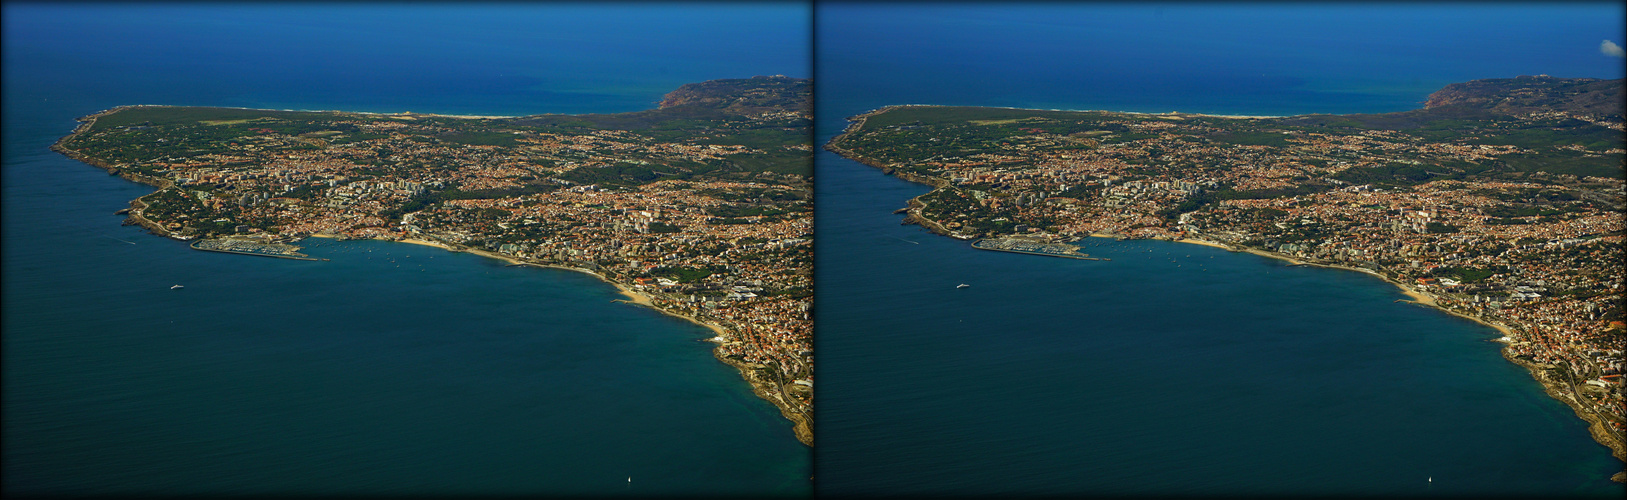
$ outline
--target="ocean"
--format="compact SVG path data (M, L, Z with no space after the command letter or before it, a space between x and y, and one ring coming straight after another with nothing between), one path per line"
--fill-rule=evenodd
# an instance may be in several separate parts
M799 4L645 5L407 5L51 5L6 3L4 19L3 449L6 494L276 494L807 495L812 456L772 405L754 396L736 371L713 358L706 328L622 302L616 288L584 273L506 266L499 261L427 247L375 241L306 240L306 254L331 260L310 262L200 252L122 222L113 212L150 190L46 149L87 114L126 103L502 115L631 111L652 108L663 94L685 83L772 74L808 77L808 6Z
M577 272L509 267L477 256L384 242L310 240L307 252L329 262L302 262L201 252L120 224L115 211L149 190L46 150L85 114L126 103L495 115L633 111L686 82L769 74L816 78L820 142L839 132L845 117L888 104L913 103L1262 115L1399 111L1449 82L1527 74L1621 78L1621 61L1598 55L1601 38L1622 43L1620 4L1440 4L1400 13L1354 5L1020 5L724 4L603 8L574 4L394 7L251 4L237 6L5 5L3 163L3 465L5 493L674 494L1064 494L1621 495L1622 486L1604 479L1622 467L1571 412L1498 354L1495 330L1403 302L1398 289L1370 277L1169 242L1091 240L1085 251L1113 261L1075 261L982 251L899 223L892 211L926 189L821 151L816 155L818 408L812 454L730 368L712 359L702 327L618 302L615 288ZM816 11L817 67L808 64L808 12Z
M1620 497L1624 487L1607 479L1623 467L1566 406L1548 397L1524 369L1502 359L1492 328L1413 304L1393 285L1363 274L1304 266L1209 247L1158 241L1085 240L1083 251L1112 261L1084 261L981 251L901 222L894 210L929 190L821 150L816 157L819 393L816 490L821 494L1244 495L1298 496L1447 495ZM1601 38L1622 42L1620 4L1446 4L1411 7L1359 4L900 4L826 3L816 9L817 135L822 144L844 128L843 118L894 103L1256 115L1390 112L1417 108L1428 94L1452 82L1540 73L1564 77L1622 78L1621 60L1600 54Z

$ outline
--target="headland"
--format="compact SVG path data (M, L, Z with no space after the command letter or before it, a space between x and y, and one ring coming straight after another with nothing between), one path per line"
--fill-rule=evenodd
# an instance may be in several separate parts
M1627 417L1622 388L1627 332L1622 302L1625 185L1621 81L1521 77L1454 84L1433 95L1424 109L1386 114L1251 117L906 105L885 107L861 114L825 148L844 157L934 189L909 201L904 221L956 239L1021 237L1046 242L1100 235L1120 239L1161 239L1248 252L1288 262L1367 273L1394 284L1413 301L1502 331L1503 357L1529 369L1550 395L1572 407L1616 458L1627 460L1622 438Z
M309 237L389 240L475 254L518 265L550 267L587 273L614 285L634 303L708 327L716 333L714 356L739 370L758 395L779 407L801 442L812 444L811 251L809 81L777 76L712 81L686 85L666 95L658 109L619 114L492 116L278 110L143 105L119 107L89 115L52 150L157 190L132 201L125 220L165 237L190 241L199 249L300 258L295 243Z

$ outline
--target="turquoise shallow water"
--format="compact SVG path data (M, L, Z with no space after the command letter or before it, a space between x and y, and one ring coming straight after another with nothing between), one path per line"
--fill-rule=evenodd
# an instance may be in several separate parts
M388 494L795 495L810 492L810 449L795 440L788 421L710 353L709 330L623 302L615 288L588 275L568 271L504 267L503 262L421 246L369 241L308 240L305 252L331 261L309 262L204 252L124 226L113 212L150 190L46 150L83 115L120 104L148 103L497 114L642 110L679 83L793 71L760 63L777 57L759 53L724 64L649 72L635 59L597 58L600 94L536 92L539 81L503 80L500 74L548 61L524 37L581 37L599 14L487 16L427 11L351 20L350 32L288 12L218 6L212 15L134 13L122 6L8 6L5 17L4 188L4 472L6 493L133 494ZM711 37L677 45L653 30L637 38L624 33L619 45L662 44L673 65L714 46ZM441 50L415 32L387 27L432 24L441 45L486 44L475 62L458 50ZM368 38L339 52L317 50L325 41L288 33ZM416 67L452 67L469 63L462 81L440 72L407 82ZM592 73L566 59L548 66L555 74ZM736 35L781 24L769 21L722 33ZM383 74L393 85L364 85ZM211 45L193 44L199 33L212 37ZM560 88L595 84L579 78Z

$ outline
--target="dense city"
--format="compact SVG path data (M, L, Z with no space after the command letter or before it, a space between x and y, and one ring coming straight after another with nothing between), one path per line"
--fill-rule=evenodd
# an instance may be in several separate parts
M659 109L620 114L487 117L140 106L121 107L93 115L53 149L129 179L158 187L157 191L132 202L128 221L165 236L202 243L199 249L282 248L308 237L396 240L482 254L524 265L558 266L592 273L626 290L636 301L714 328L718 359L737 367L759 395L780 407L802 442L811 444L812 420L810 128L809 81L778 76L688 84L664 97Z
M846 132L825 147L841 155L936 189L909 202L906 221L958 239L1023 237L1028 240L1061 242L1091 236L1177 240L1248 251L1305 264L1337 267L1379 275L1422 302L1504 331L1505 357L1528 368L1552 396L1572 406L1598 440L1624 459L1623 349L1627 347L1623 305L1624 156L1620 82L1538 76L1455 84L1434 95L1424 110L1372 115L1308 115L1280 118L919 106L891 106L855 117Z

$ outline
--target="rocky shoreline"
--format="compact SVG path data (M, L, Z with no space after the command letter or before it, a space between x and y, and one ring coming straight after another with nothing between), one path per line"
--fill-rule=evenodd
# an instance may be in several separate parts
M183 237L142 216L142 211L148 206L144 199L165 189L174 188L174 183L166 179L155 178L122 170L119 166L86 156L64 145L93 127L97 119L123 110L143 106L120 106L82 117L77 119L81 123L69 134L51 145L49 149L72 159L101 169L129 181L159 188L153 192L130 201L130 207L117 213L127 215L124 225L138 225L157 235L185 241L190 238Z
M1273 251L1224 242L1190 237L1171 241L1219 247L1236 252L1245 252L1288 262L1292 265L1304 265L1367 273L1392 284L1414 299L1413 302L1499 330L1505 337L1497 340L1505 344L1501 351L1503 358L1527 369L1549 396L1567 405L1583 420L1589 423L1589 432L1597 442L1610 449L1615 458L1627 461L1627 444L1621 437L1609 431L1604 420L1593 413L1574 395L1569 382L1557 380L1551 375L1550 370L1514 356L1511 343L1507 340L1515 332L1512 327L1470 314L1449 309L1441 305L1434 295L1407 286L1373 270L1299 258ZM828 150L852 161L880 169L883 173L908 181L933 187L935 191L950 185L947 179L920 175L898 171L884 162L862 156L840 146L842 139L862 128L868 118L902 106L888 106L852 117L852 123L841 133L823 147ZM924 195L909 199L903 224L917 224L936 234L954 237L943 225L920 214L925 205L919 198ZM1627 471L1611 476L1612 481L1627 483ZM1129 239L1134 238L1118 235L1093 235Z

